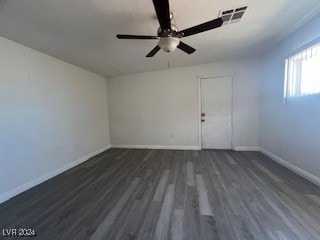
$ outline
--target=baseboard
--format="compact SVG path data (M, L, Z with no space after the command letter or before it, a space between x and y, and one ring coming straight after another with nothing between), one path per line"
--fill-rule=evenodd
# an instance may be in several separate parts
M263 148L260 148L260 152L271 158L271 159L287 168L292 171L317 185L320 186L320 178L298 167L293 164L274 154Z
M239 147L234 147L234 150L237 151L260 151L260 147L249 147L237 146Z
M189 146L171 145L130 145L116 144L112 144L111 147L114 148L124 148L141 149L163 149L180 150L200 150L200 147L198 146Z
M69 164L57 169L31 181L21 185L7 192L0 194L0 203L4 202L17 195L41 183L62 173L86 161L98 154L111 148L111 145L110 145L88 154L73 162Z

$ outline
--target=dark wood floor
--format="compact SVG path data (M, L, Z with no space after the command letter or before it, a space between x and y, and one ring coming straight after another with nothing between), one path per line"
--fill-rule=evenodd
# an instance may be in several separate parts
M192 240L203 239L263 239L296 240L301 239L320 240L320 188L275 163L260 153L204 150L200 151L148 150L110 149L88 161L0 205L0 228L32 228L38 233L36 239L141 239L145 240L160 239L188 239Z

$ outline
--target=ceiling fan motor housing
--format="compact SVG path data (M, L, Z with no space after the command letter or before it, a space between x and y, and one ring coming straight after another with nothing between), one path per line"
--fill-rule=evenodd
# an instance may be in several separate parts
M161 27L158 28L157 32L157 36L162 37L173 36L178 32L178 28L173 24L171 22L171 29L161 29Z

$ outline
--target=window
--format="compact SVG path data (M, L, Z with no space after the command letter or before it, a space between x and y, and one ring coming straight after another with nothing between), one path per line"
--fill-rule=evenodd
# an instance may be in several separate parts
M320 42L286 59L285 87L284 96L285 98L289 97L302 96L320 93Z

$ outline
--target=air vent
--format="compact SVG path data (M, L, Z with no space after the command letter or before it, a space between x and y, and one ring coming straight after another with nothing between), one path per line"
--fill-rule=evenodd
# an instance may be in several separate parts
M219 17L221 17L224 21L223 25L225 25L231 23L239 22L243 16L246 10L247 10L247 6L243 6L245 7L241 7L233 9L226 10L220 11Z

